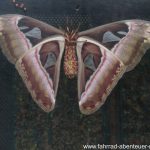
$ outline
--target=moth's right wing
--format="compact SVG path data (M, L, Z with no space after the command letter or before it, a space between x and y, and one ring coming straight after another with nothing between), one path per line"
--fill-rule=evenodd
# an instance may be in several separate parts
M90 29L79 33L79 37L82 36L87 36L99 42L113 52L127 67L127 71L134 69L134 67L138 64L145 53L149 48L150 50L150 23L149 21L139 20L124 20L122 21L114 22Z
M126 70L126 67L118 57L117 57L110 51L105 47L95 40L88 37L79 37L77 41L77 47L78 67L78 94L80 111L84 114L89 114L93 113L101 107L104 103L107 97L115 86Z

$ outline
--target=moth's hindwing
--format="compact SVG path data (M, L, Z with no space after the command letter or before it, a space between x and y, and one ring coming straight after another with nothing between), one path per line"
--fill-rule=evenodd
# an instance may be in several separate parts
M51 26L41 21L39 21L30 17L28 17L20 15L4 15L0 16L0 45L4 54L11 63L15 64L18 59L25 53L34 46L47 38L54 35L62 35L63 33L62 31Z
M108 24L84 31L79 33L79 36L87 36L96 40L113 52L126 66L128 66L126 71L129 71L133 69L138 64L145 53L149 48L150 50L150 22L141 20L127 20L125 21L121 21Z

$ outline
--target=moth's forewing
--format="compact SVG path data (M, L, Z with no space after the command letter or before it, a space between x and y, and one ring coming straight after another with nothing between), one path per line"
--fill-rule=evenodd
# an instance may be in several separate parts
M40 43L31 49L26 53L17 61L16 66L17 69L19 73L26 85L34 100L43 110L47 112L51 111L54 107L55 102L55 98L57 91L59 79L60 71L60 65L62 56L64 49L64 38L61 36L54 36Z
M78 88L79 106L82 113L86 114L90 114L94 112L101 106L102 106L108 96L114 87L122 76L126 70L126 67L119 58L118 58L111 52L105 47L96 41L90 38L86 37L79 37L77 41L77 46L78 66Z

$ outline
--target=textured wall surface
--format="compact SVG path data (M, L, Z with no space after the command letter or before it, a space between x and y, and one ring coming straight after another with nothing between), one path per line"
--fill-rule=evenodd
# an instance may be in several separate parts
M66 150L83 150L83 144L135 144L150 144L150 93L150 53L148 51L140 63L135 69L124 76L112 92L104 106L93 115L87 116L80 114L77 101L76 79L72 80L67 80L61 69L61 77L55 110L48 115L38 108L31 98L14 67L8 63L4 56L0 52L0 121L0 149L3 150ZM26 15L45 21L57 27L61 26L65 26L67 17L70 17L76 24L81 23L81 31L93 27L114 21L128 19L141 19L150 20L150 0L77 0L24 0L27 10ZM9 0L0 1L0 14L8 14L13 13L24 14L23 10L16 9Z

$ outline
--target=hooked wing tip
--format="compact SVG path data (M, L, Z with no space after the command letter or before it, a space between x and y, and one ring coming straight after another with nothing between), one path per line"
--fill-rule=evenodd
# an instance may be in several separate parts
M89 115L97 111L103 104L103 102L102 101L98 101L96 102L95 100L95 102L91 100L91 101L86 102L88 101L85 102L81 101L79 102L79 106L81 113L86 114L84 115Z
M97 107L92 108L90 107L84 108L81 104L81 107L79 104L80 112L85 115L90 115L94 113L99 109L101 105L100 105Z
M41 107L43 111L48 113L52 111L54 109L55 105L55 101L53 100L54 101L49 101L49 103L47 104L43 104L43 102L38 100L39 101L34 101L39 105L40 109Z

